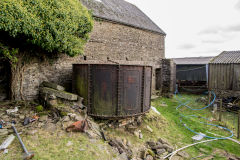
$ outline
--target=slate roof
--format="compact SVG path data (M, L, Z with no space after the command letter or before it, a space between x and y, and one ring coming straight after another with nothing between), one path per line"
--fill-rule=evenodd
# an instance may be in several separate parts
M212 59L210 63L213 64L225 64L236 63L240 63L240 50L238 51L224 51L220 54L214 58Z
M84 6L86 6L88 9L93 11L93 16L103 19L111 21L138 28L150 31L159 33L160 34L166 35L166 33L160 28L147 16L138 8L134 5L130 3L123 0L80 0Z
M199 65L208 64L213 57L186 57L182 58L175 58L173 59L177 66L178 65Z

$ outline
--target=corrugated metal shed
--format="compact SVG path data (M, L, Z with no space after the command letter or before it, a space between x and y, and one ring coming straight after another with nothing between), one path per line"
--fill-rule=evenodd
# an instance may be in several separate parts
M176 68L176 76L177 80L181 80L194 81L207 81L206 65L177 65Z
M240 51L223 51L222 53L214 58L210 61L210 64L232 64L230 63L239 64L240 62Z
M160 34L166 35L166 33L160 28L147 16L139 9L134 5L123 0L80 0L88 9L93 11L93 15L98 18L104 19L115 22L134 27L159 33Z
M207 65L213 57L185 57L183 58L175 58L173 59L176 64L176 74L177 80L183 81L181 80L190 81L207 81L208 77L207 72Z
M213 57L187 57L183 58L175 58L173 59L177 66L178 65L195 65L208 64Z

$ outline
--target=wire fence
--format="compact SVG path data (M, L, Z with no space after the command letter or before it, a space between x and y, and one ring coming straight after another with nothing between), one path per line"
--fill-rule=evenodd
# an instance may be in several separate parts
M221 98L217 103L217 106L214 106L213 104L212 109L213 110L212 112L214 116L214 118L218 121L220 121L223 126L228 128L229 129L233 131L235 138L236 136L239 140L240 138L240 110L237 111L229 109L229 108L223 106L227 106L226 105L222 103L222 102Z
M222 116L221 119L220 119L223 124L224 125L233 131L234 135L238 136L236 137L239 138L239 122L238 124L239 120L238 121L239 117L237 112L227 111L223 109L224 110L218 112L222 112L218 115L220 116L220 115Z

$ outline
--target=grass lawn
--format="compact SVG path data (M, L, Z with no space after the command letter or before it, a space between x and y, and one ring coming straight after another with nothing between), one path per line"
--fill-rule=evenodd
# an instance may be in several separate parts
M180 146L178 147L193 143L191 137L196 135L190 131L182 125L185 124L194 131L203 133L209 136L214 136L207 133L210 132L215 133L224 136L228 136L232 134L222 129L216 128L218 127L211 126L204 124L198 122L205 120L200 118L195 117L187 118L181 116L181 114L188 115L195 115L205 117L209 119L214 119L217 117L213 117L212 113L210 109L206 109L199 111L195 111L191 110L186 107L182 107L177 110L176 111L176 107L180 104L179 103L176 98L168 99L170 98L160 98L152 101L152 106L156 107L159 112L166 118L169 124L167 127L168 134L164 134L163 136L168 139L171 143ZM215 156L215 159L226 159L217 153L216 149L220 149L236 155L240 156L240 145L237 144L229 140L219 140L217 141L209 142L204 144L200 144L196 146L186 149L187 152L191 154L191 157L198 156L200 152L205 151L204 155L211 155ZM189 101L188 105L194 108L201 108L205 106L204 104L196 103L195 100L203 95L187 95L185 94L178 98L184 103ZM212 122L208 122L213 124L222 125L217 121Z
M67 133L64 131L58 130L54 133L50 133L46 131L42 130L37 130L39 132L34 135L27 135L21 136L24 142L29 151L33 151L35 153L34 160L92 160L98 160L102 159L107 160L112 160L112 158L117 156L113 152L111 147L106 143L102 140L89 139L87 136L81 133ZM9 148L9 154L0 154L0 160L22 160L23 151L17 139L16 138Z

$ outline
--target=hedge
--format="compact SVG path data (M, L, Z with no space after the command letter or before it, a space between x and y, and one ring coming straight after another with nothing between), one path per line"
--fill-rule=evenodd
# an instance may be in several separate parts
M91 32L93 25L93 21L91 13L81 4L79 0L0 0L0 31L7 32L10 37L23 39L27 43L35 45L48 52L66 53L70 56L72 56L83 53L83 46L87 41L89 37L89 32Z

